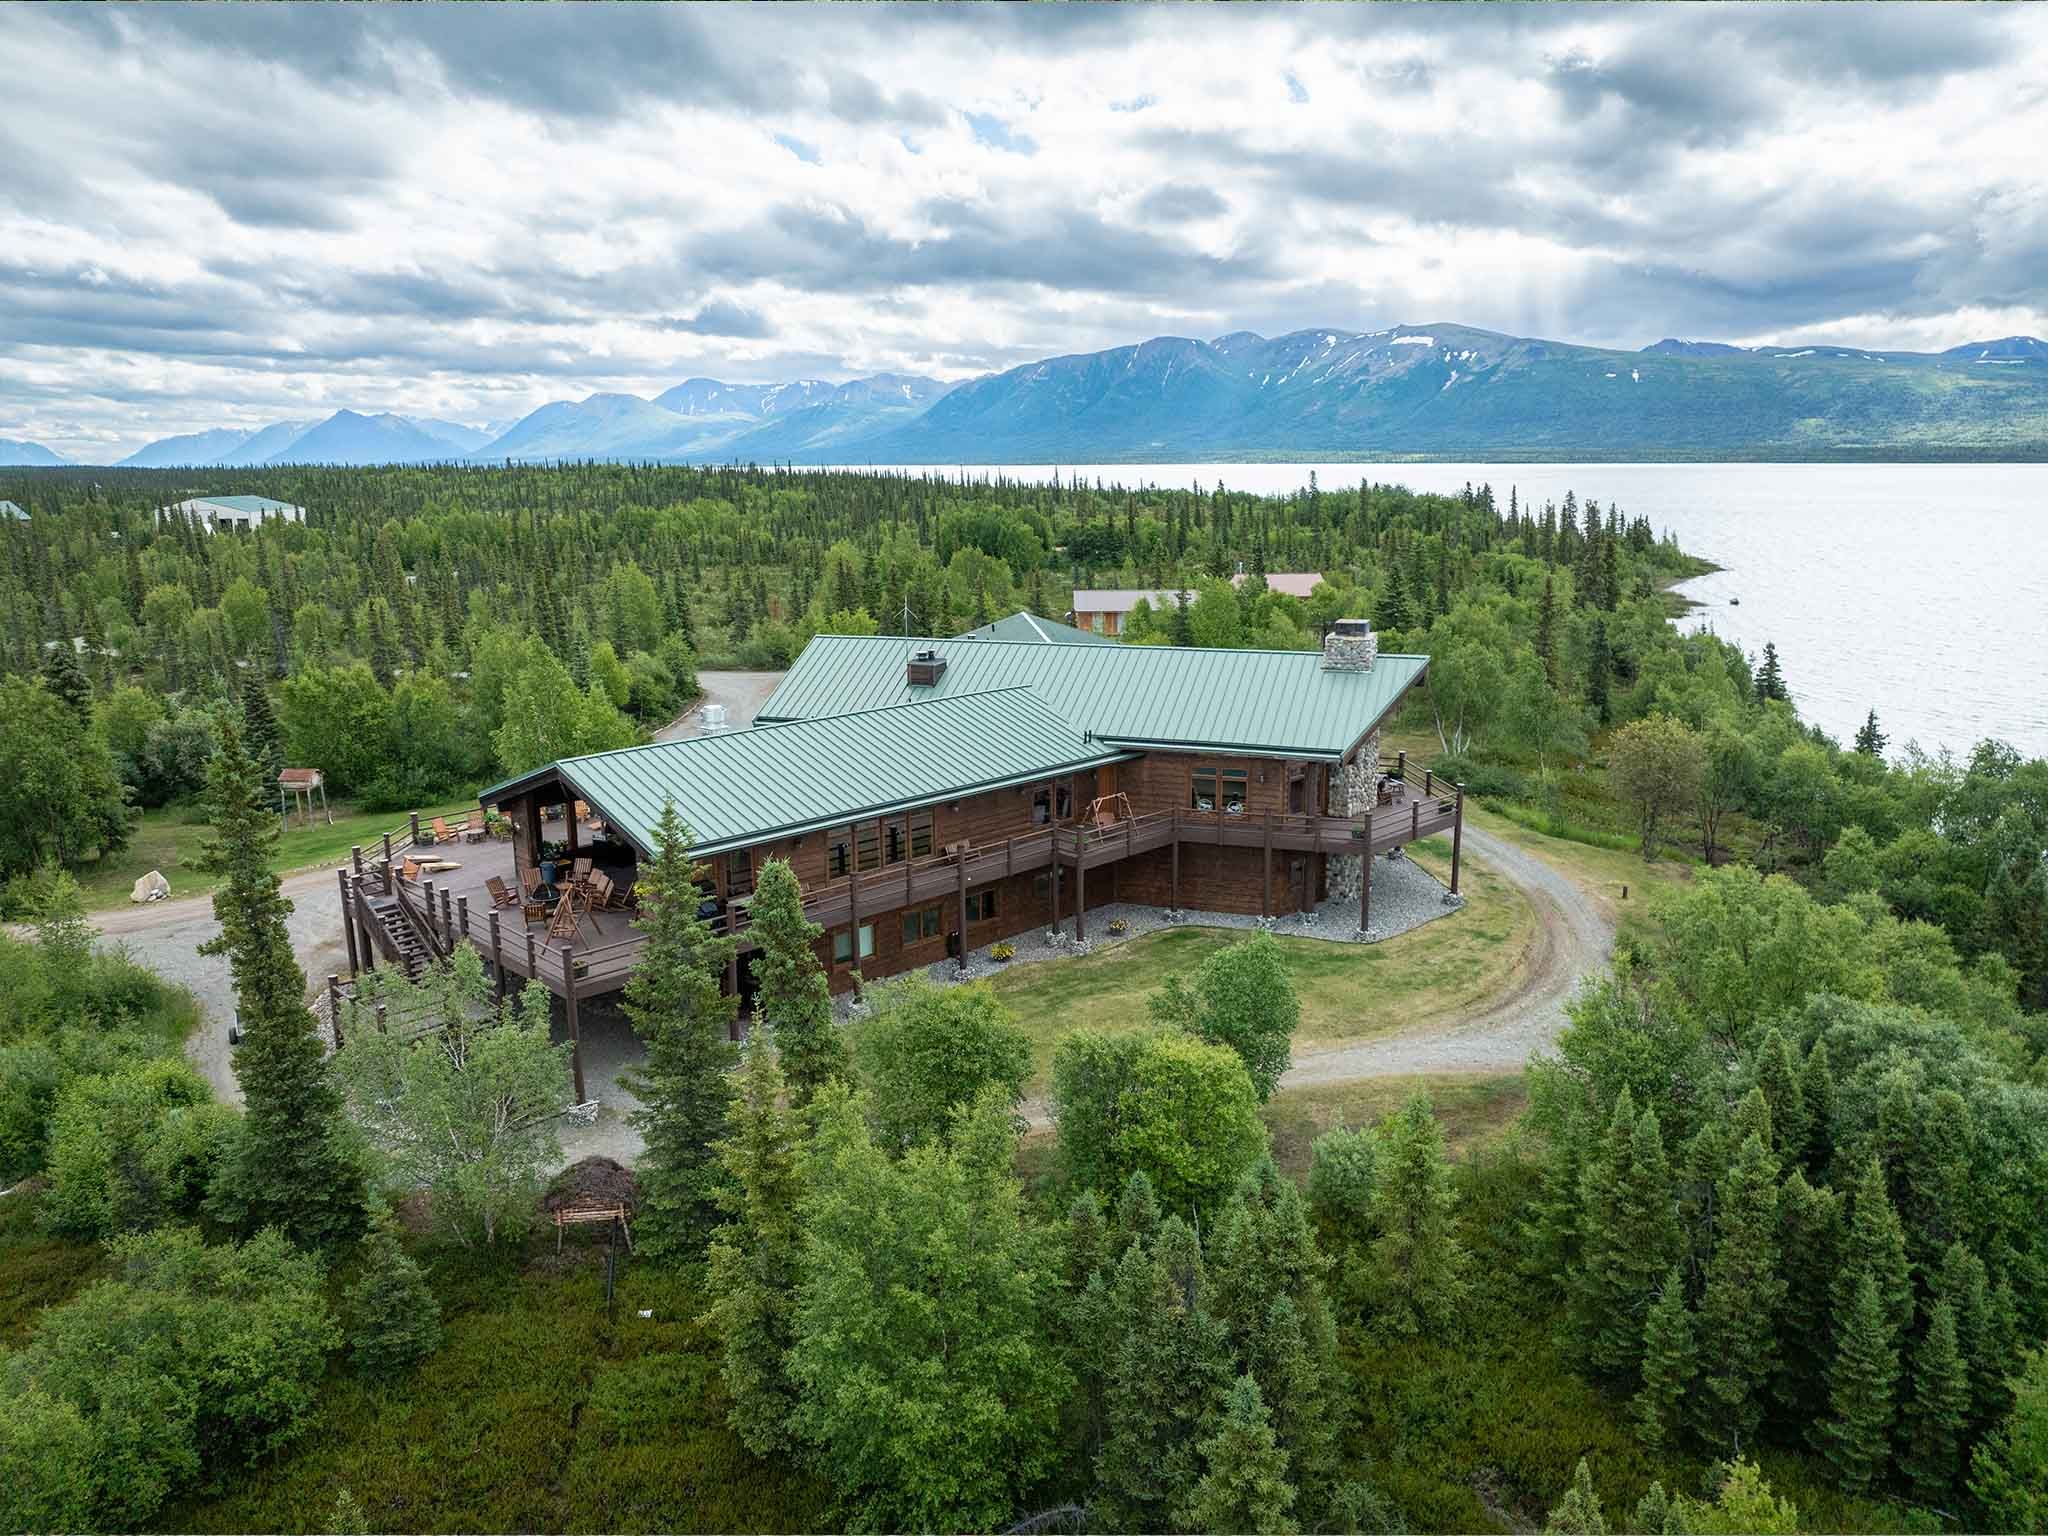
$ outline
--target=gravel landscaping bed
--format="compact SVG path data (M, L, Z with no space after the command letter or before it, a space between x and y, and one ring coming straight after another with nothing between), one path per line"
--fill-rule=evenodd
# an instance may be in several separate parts
M1254 915L1188 910L1175 914L1163 907L1117 902L1088 910L1086 943L1074 941L1070 916L1050 940L1043 931L1031 931L1003 941L1016 949L1009 962L991 959L991 944L970 953L964 973L951 957L927 968L932 979L946 983L985 979L1017 965L1099 951L1152 932L1180 926L1251 930L1263 928L1276 934L1342 943L1381 942L1452 912L1464 902L1418 864L1405 857L1375 861L1372 897L1372 930L1362 935L1358 932L1356 898L1332 898L1307 911L1266 919ZM1111 933L1110 924L1119 919L1127 925L1122 933Z

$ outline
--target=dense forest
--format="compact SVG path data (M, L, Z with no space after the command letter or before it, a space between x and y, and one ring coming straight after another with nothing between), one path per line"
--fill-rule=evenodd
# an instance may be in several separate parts
M230 473L205 487L303 503L308 522L212 536L151 509L191 490L189 476L21 474L0 487L31 514L5 534L0 843L35 936L0 939L0 1181L33 1180L0 1214L0 1528L680 1528L1446 1530L2039 1530L2048 1490L2048 767L1988 741L1963 758L1888 757L1877 713L1846 747L1800 724L1778 661L1675 629L1665 586L1693 564L1617 507L1371 488L1260 499L1217 491L595 466ZM537 998L495 1011L475 958L365 994L408 1029L361 1028L329 1059L311 1029L273 875L275 764L320 765L343 792L395 805L568 751L631 740L681 706L710 662L780 665L817 630L955 630L1024 605L1056 616L1082 584L1188 587L1193 601L1140 619L1131 643L1312 646L1319 621L1359 613L1433 665L1396 733L1513 820L1693 866L1624 927L1614 968L1585 984L1555 1056L1531 1064L1528 1114L1507 1138L1459 1161L1429 1100L1317 1140L1306 1167L1282 1172L1266 1124L1300 1005L1263 934L1169 978L1120 1033L1066 1035L1050 1068L1050 1155L1023 1142L1030 1048L985 987L878 987L849 1028L835 1024L793 878L770 860L755 900L765 1030L737 1053L680 825L642 874L645 957L624 1002L642 1040L638 1241L616 1326L605 1309L602 1246L550 1269L529 1239L570 1085ZM69 876L122 838L137 805L204 804L223 936L243 1006L242 1114L216 1106L175 1055L177 1000L143 971L90 955ZM1306 603L1219 579L1239 566L1325 573Z

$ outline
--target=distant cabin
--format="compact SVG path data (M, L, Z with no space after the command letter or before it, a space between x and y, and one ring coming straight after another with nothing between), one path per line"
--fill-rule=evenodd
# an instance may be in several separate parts
M307 512L304 507L252 494L211 497L194 497L157 510L160 525L173 513L180 514L208 532L246 531L272 520L303 523Z
M1042 644L1106 644L1106 636L1021 611L968 631L956 638L964 640L1018 641Z
M1121 635L1139 601L1145 601L1154 613L1170 613L1177 605L1180 594L1173 590L1121 589L1083 589L1074 591L1071 617L1074 626L1105 637ZM1310 598L1316 585L1324 579L1321 573L1269 573L1264 579L1271 592L1298 599ZM1231 578L1233 586L1241 587L1248 578L1242 571ZM1187 599L1192 604L1197 594L1192 586L1185 590Z
M29 515L22 507L10 500L0 500L0 519L15 521L29 521Z

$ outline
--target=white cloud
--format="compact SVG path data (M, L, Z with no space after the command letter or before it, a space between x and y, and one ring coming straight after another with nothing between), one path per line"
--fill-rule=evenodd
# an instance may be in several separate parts
M691 372L746 379L896 370L946 377L1163 334L1447 321L1631 347L1668 335L1939 347L1986 335L2048 330L2048 210L2030 157L2048 136L2048 18L2032 10L1316 8L1271 11L953 10L720 11L205 8L82 12L0 8L0 65L11 91L0 147L0 431L97 458L161 434L360 406L484 420L601 389L651 394Z

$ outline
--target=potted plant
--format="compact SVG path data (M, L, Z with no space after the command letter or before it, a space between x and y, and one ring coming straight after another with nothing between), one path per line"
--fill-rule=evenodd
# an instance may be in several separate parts
M550 886L557 885L556 873L558 865L567 853L567 843L561 840L544 840L540 846L540 865L543 882Z
M1016 952L1013 945L1003 941L992 946L990 950L990 958L1000 963L1007 962L1014 958Z

